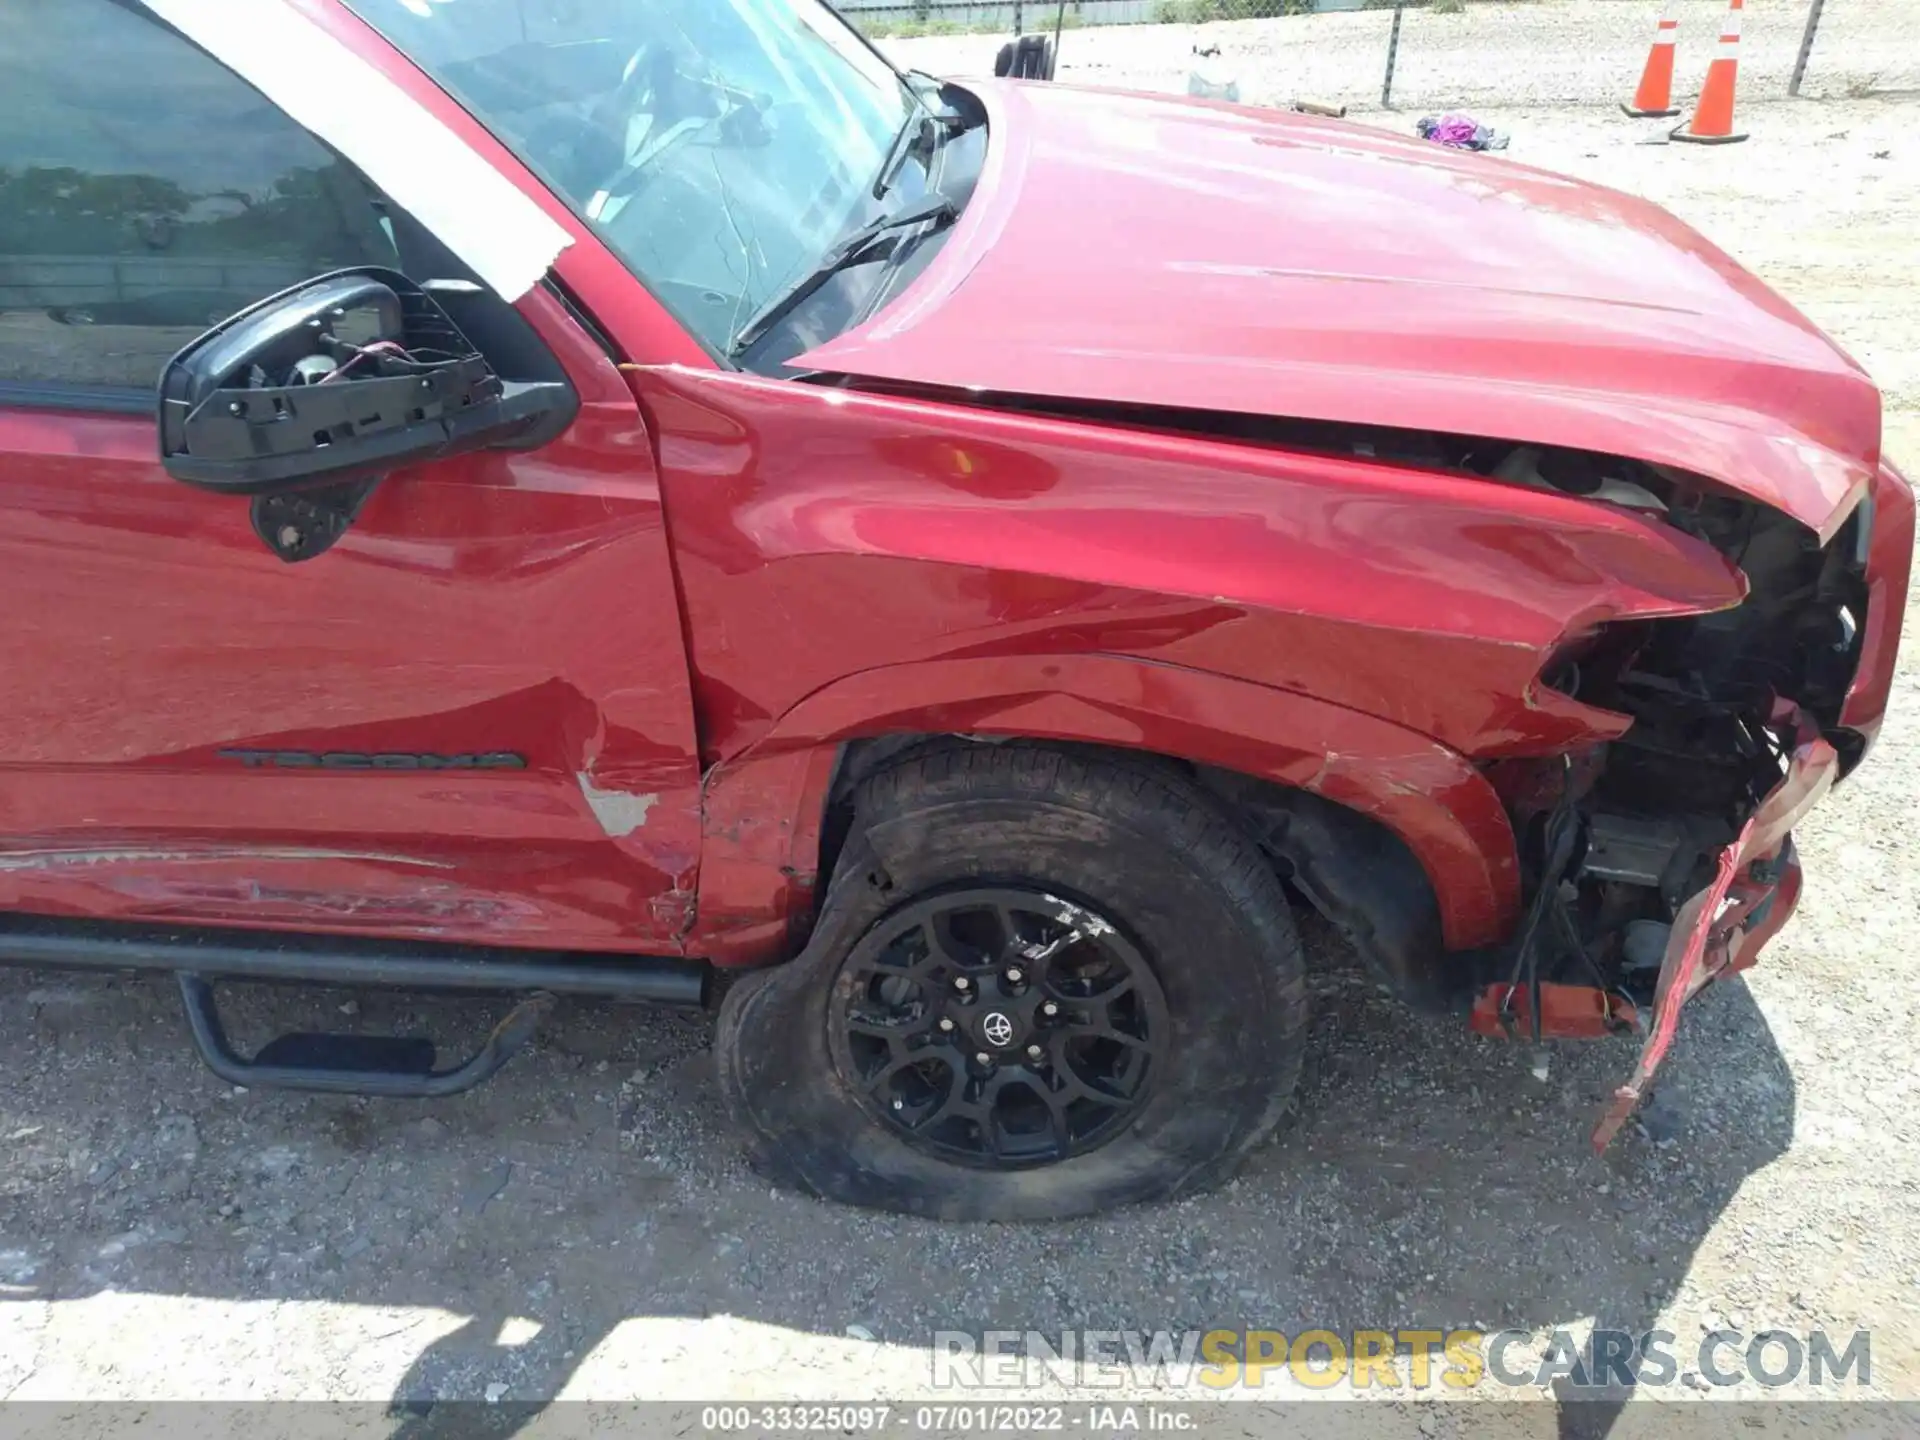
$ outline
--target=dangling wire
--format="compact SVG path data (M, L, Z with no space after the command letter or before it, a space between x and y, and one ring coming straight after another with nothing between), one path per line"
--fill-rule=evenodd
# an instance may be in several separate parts
M1558 888L1572 861L1578 829L1574 806L1572 757L1563 755L1562 789L1543 831L1543 861L1540 879L1515 943L1515 961L1499 1008L1502 1027L1512 1034L1512 1001L1525 975L1530 999L1530 1038L1537 1047L1542 1039L1542 993L1539 975L1540 927L1550 906L1559 906Z
M384 354L408 361L412 358L404 347L393 341L376 341L362 347L351 347L355 351L346 362L324 376L318 383L325 384L338 380L370 356Z

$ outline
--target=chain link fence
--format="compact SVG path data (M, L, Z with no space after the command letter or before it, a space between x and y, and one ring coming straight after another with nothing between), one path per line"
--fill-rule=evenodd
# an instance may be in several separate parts
M839 0L837 7L871 35L882 38L912 38L979 33L1000 34L1091 26L1149 24L1202 24L1216 21L1274 18L1314 13L1371 8L1391 8L1396 0L1068 0L1063 7L1054 0L893 0L890 4L868 0ZM1411 0L1415 3L1459 7L1463 0Z
M1284 103L1303 94L1365 108L1379 104L1396 9L1403 9L1391 100L1396 107L1616 104L1630 96L1665 0L1416 0L1397 7L1394 0L1065 0L853 0L833 0L845 16L912 65L952 74L985 73L999 45L1010 35L1062 31L1057 78L1072 82L1184 91L1195 48L1219 51L1212 68L1231 74L1250 103ZM1809 99L1920 96L1920 0L1825 0L1800 92ZM1785 98L1814 0L1747 0L1740 72L1740 103ZM1675 0L1680 18L1678 86L1696 89L1728 11L1726 0Z

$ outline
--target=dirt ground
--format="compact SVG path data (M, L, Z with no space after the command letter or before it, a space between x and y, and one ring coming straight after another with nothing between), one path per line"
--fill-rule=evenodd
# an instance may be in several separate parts
M1878 752L1798 836L1810 878L1804 907L1750 978L1716 986L1688 1013L1656 1112L1600 1160L1584 1147L1595 1106L1631 1056L1623 1042L1564 1048L1541 1085L1517 1050L1414 1017L1371 991L1333 937L1311 927L1317 1013L1298 1117L1222 1193L1055 1227L955 1226L862 1214L771 1191L744 1168L715 1108L704 1019L574 1004L536 1050L479 1093L430 1105L232 1092L192 1059L166 983L0 973L0 1374L0 1397L162 1399L902 1398L929 1394L934 1330L1449 1325L1644 1329L1871 1329L1873 1394L1920 1399L1920 828L1920 647L1909 645ZM1650 129L1593 107L1486 110L1521 159L1652 196L1715 237L1829 329L1886 387L1890 450L1920 456L1920 105L1901 97L1752 104L1750 142L1723 150L1647 144ZM241 1036L345 1024L478 1031L488 1003L249 990L233 1009ZM1552 1406L1512 1419L1512 1433L1553 1434ZM1459 1412L1445 1406L1418 1433L1454 1433Z

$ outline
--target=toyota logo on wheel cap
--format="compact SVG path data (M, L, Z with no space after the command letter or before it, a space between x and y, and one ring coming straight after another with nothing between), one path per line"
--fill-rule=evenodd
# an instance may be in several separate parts
M1004 1047L1010 1044L1016 1031L1013 1022L1006 1014L997 1011L986 1015L981 1026L981 1033L987 1042L997 1047Z

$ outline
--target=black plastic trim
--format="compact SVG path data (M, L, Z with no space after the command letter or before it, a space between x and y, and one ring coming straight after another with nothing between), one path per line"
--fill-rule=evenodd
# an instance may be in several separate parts
M282 1036L262 1048L251 1060L237 1054L228 1040L211 984L201 975L182 971L177 978L191 1037L204 1064L223 1081L239 1086L392 1098L440 1098L468 1091L492 1076L530 1044L541 1021L553 1010L555 997L542 991L521 1001L493 1027L479 1049L461 1064L446 1070L433 1069L435 1046L420 1037L367 1037L303 1034ZM385 1055L390 1063L383 1067L366 1065L366 1056Z
M628 363L628 359L619 349L577 295L556 272L549 271L541 286L567 311L569 316L595 343L614 365Z

